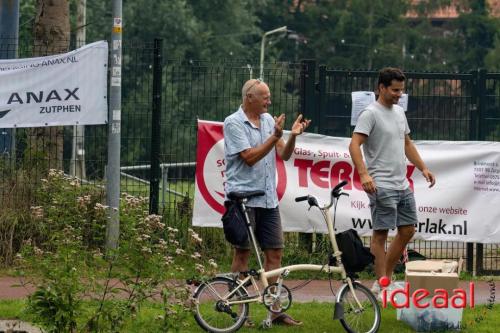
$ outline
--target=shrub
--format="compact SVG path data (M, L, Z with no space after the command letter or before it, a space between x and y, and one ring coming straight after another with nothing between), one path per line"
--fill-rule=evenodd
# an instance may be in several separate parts
M166 226L165 220L160 215L149 215L147 199L123 194L120 207L120 240L118 249L105 253L104 242L108 207L101 204L90 188L84 188L74 179L69 178L60 172L51 170L47 179L42 182L42 187L36 192L38 201L36 206L31 207L31 218L39 224L36 240L26 240L17 258L17 271L24 284L33 284L37 289L29 298L26 310L36 322L48 332L73 332L80 331L103 332L117 332L125 324L125 319L136 316L144 302L153 300L162 304L163 314L157 317L157 326L164 331L178 330L183 317L189 314L191 306L190 300L191 290L180 277L188 262L193 262L191 270L200 278L205 278L213 273L218 266L213 259L206 259L200 254L202 239L190 228L187 233L189 238L183 247L178 239L180 233L178 229ZM83 307L83 300L90 300L95 307Z

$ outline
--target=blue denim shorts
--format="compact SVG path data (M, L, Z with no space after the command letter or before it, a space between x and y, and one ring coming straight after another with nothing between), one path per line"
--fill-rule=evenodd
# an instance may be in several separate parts
M279 210L279 207L273 208L246 207L249 218L258 244L262 250L271 249L280 249L284 248L284 240ZM235 245L235 247L241 249L251 249L250 236L246 243Z
M416 205L413 191L409 188L402 190L387 189L377 187L377 191L373 194L369 194L373 230L385 230L394 229L399 226L414 225L418 223L416 211Z

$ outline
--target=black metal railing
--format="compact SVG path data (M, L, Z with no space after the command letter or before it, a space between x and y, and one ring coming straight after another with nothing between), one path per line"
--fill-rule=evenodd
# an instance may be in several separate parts
M157 41L149 43L123 42L121 150L122 192L151 197L151 211L166 215L171 222L187 230L191 220L194 186L197 119L221 121L241 104L241 87L246 79L258 77L259 67L254 61L238 60L195 61L191 60L169 60L161 43ZM477 140L498 141L500 137L500 74L480 70L469 73L408 73L407 91L411 96L407 114L414 140ZM376 87L377 71L361 71L336 70L317 65L316 60L307 60L300 63L265 63L264 76L271 89L273 114L286 113L288 128L298 112L313 120L310 131L332 136L350 137L352 133L351 120L351 92L359 90L373 91ZM21 174L18 170L33 165L32 161L44 158L44 151L38 151L33 143L44 138L36 137L31 129L17 129L15 136L15 152L11 148L11 137L0 132L0 146L4 147L0 165L0 203L12 199L12 185ZM474 255L476 272L500 274L500 244L470 244L451 242L417 241L411 246L432 258L468 258L467 267L471 271ZM85 149L86 181L97 186L104 186L107 149L107 125L85 127ZM62 147L62 168L69 173L73 135L73 129L68 127L58 133ZM34 50L33 46L19 44L18 56L28 57L45 50ZM202 230L208 236L217 234L221 241L211 240L210 244L225 244L219 231ZM30 178L35 185L43 176L32 171Z

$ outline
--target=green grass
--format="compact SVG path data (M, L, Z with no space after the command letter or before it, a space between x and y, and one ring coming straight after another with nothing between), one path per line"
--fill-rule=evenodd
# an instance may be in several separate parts
M292 328L277 326L265 331L272 333L287 332L345 332L338 321L332 319L333 308L331 303L323 303L314 302L310 303L294 303L289 311L290 315L305 322L304 326ZM460 332L494 333L498 331L498 326L500 323L500 305L496 305L492 310L488 310L484 305L471 309L464 310L463 322L470 326ZM137 318L128 321L123 332L137 333L142 332L159 332L155 327L155 317L161 313L159 304L154 303L150 303L142 308ZM411 328L403 322L397 321L395 308L382 309L382 321L380 332L396 332L400 333L413 332ZM21 319L27 320L27 315L22 312L25 301L12 301L2 300L0 303L0 318ZM180 332L190 333L191 332L202 332L191 315L187 320L181 324ZM257 305L252 305L250 313L254 321L258 324L265 318L266 314L264 307ZM252 328L242 328L239 332L248 333L261 331L260 329ZM473 321L483 313L484 318L477 323Z

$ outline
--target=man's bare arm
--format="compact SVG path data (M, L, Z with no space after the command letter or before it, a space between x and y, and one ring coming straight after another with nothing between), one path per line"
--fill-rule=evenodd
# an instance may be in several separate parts
M366 166L364 162L361 150L361 146L365 141L367 137L366 135L358 133L353 133L353 134L349 148L350 155L353 162L359 174L362 186L365 192L370 193L374 193L376 190L376 185L373 179L368 173Z
M414 144L409 135L405 135L405 154L409 161L415 165L422 173L425 179L430 183L429 187L433 187L436 181L435 177L425 164L418 152Z

